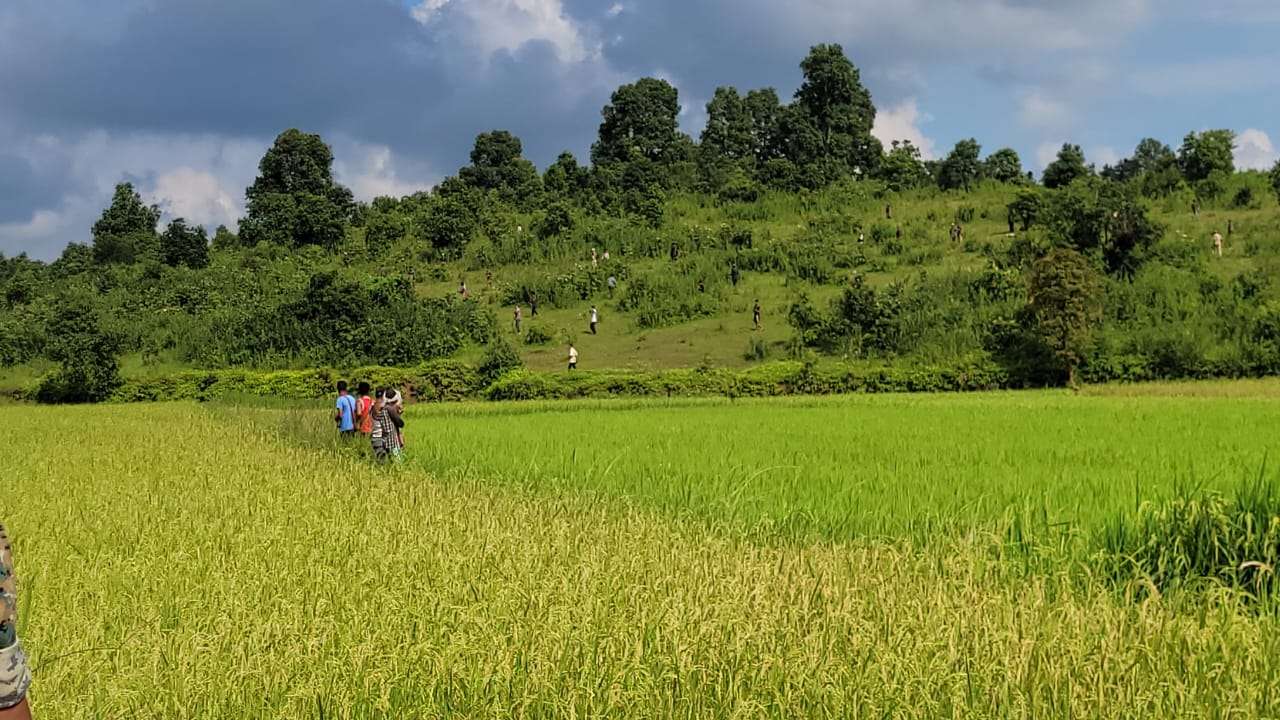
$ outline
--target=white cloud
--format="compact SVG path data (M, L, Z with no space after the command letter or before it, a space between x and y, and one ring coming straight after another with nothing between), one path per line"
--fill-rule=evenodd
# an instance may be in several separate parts
M236 199L237 195L232 193L213 174L188 167L179 167L159 175L156 179L154 188L149 194L150 198L163 209L169 217L182 217L191 223L206 226L226 225L234 228L242 212L241 203Z
M1036 169L1042 170L1055 160L1059 151L1060 151L1064 142L1058 141L1046 141L1037 146L1036 151Z
M341 148L341 154L335 161L335 176L338 181L350 188L356 199L368 202L377 197L404 197L430 188L438 178L420 179L408 179L401 177L401 172L390 148L382 145L371 145L351 142Z
M532 41L548 41L563 62L582 62L599 56L600 44L589 41L586 31L566 13L560 0L423 0L411 9L412 17L423 25L451 22L450 31L459 34L461 39L487 56L500 50L513 51Z
M926 136L919 126L934 119L926 113L921 113L915 98L911 98L892 108L882 109L877 112L872 134L888 148L894 140L908 140L919 149L924 160L937 158L934 140Z
M1100 169L1107 165L1115 165L1123 159L1122 155L1115 149L1109 146L1092 146L1085 151L1086 162L1096 165Z
M1049 96L1043 90L1037 89L1028 93L1021 99L1019 107L1019 118L1022 123L1030 127L1040 129L1059 130L1069 127L1072 122L1072 115L1068 106L1065 102Z
M1236 146L1234 154L1235 163L1238 169L1266 170L1271 168L1280 158L1272 141L1267 133L1261 130L1250 128L1239 133L1236 138Z

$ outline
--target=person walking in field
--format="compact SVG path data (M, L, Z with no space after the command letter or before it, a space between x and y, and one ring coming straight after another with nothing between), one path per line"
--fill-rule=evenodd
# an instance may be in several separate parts
M0 524L0 720L31 720L30 710L26 697L32 678L23 649L17 636L17 589L10 544L4 527Z
M577 369L578 359L579 356L576 347L571 343L568 350L568 370L572 371Z
M1215 231L1212 236L1214 250L1217 256L1221 257L1223 253L1223 237L1219 232Z
M761 323L762 311L760 303L758 299L755 299L753 307L753 328L757 331L761 329Z
M599 315L596 307L594 305L590 307L589 316L589 324L591 335L597 335L597 325L599 321Z
M356 430L355 421L357 413L357 401L348 393L348 385L346 381L338 381L337 386L338 396L335 408L335 420L340 436L348 438L354 435Z
M372 413L374 402L371 396L371 387L369 383L363 381L358 384L358 390L356 421L357 431L367 439L372 433L373 422Z
M740 281L741 275L739 267L736 261L731 264L730 275L731 284L736 288Z
M372 433L370 437L373 454L377 461L384 462L397 459L401 456L403 445L403 429L405 424L402 416L400 394L392 389L380 389L378 393L378 398L374 405Z
M522 322L522 308L517 304L514 308L513 318L514 322L514 331L518 336L521 332Z
M458 291L461 298L465 300L470 298L469 289L468 290L465 279L460 280L459 290Z
M529 297L530 311L531 317L538 317L538 302L536 294L531 294Z
M591 260L593 268L598 267L598 257L597 250L594 246L591 249Z
M616 291L617 281L616 276L611 274L607 279L608 293L610 300L614 297L615 289Z

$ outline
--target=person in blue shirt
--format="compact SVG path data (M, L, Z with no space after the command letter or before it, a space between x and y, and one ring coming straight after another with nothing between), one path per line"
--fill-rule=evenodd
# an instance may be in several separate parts
M349 394L347 381L339 381L337 384L338 396L336 404L335 419L339 433L343 437L353 437L356 431L355 424L355 417L357 413L357 400Z

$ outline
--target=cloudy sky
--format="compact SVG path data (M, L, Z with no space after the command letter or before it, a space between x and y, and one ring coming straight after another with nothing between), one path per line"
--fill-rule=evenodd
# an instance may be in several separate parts
M988 152L1006 144L1020 151L1028 168L1040 169L1065 139L1081 144L1098 165L1123 157L1145 135L1176 145L1187 131L1228 126L1240 133L1237 161L1247 167L1270 166L1280 144L1280 4L1270 0L523 0L0 0L0 251L53 258L67 242L84 241L117 181L129 180L168 213L207 225L234 224L261 155L278 131L294 126L321 134L334 146L338 176L361 198L404 194L429 186L465 162L472 138L480 131L503 127L520 135L531 158L543 167L565 148L585 156L611 89L644 75L664 77L681 91L684 130L698 134L707 100L717 85L774 86L787 98L799 83L798 61L815 42L840 42L861 70L880 110L876 131L882 139L909 138L936 157L961 138L975 136Z

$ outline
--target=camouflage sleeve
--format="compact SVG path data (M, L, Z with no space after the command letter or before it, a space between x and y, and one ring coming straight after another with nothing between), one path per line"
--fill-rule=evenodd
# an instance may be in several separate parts
M16 580L14 576L9 540L2 525L0 525L0 710L17 705L24 698L31 679L25 656L16 635Z

